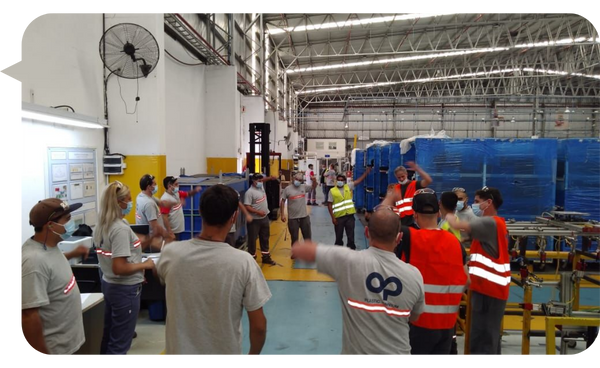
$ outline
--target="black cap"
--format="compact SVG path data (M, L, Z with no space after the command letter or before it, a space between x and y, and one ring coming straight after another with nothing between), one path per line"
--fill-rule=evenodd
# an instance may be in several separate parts
M260 173L256 173L254 174L250 177L252 181L256 181L263 178L264 176L264 175Z
M163 185L165 189L167 189L169 185L175 183L178 179L178 177L168 176L163 179Z
M421 193L414 196L413 199L412 207L415 212L425 214L434 214L439 212L439 207L438 200L436 195L432 193Z

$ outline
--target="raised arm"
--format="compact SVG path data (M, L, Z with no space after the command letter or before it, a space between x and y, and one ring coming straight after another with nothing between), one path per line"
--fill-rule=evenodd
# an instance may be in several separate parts
M366 169L366 171L358 178L354 181L354 185L356 186L360 184L366 177L370 172L372 169L369 165Z
M422 178L421 182L421 187L424 188L428 186L428 185L432 183L432 179L427 172L426 172L418 165L414 162L411 161L406 163L408 165L410 169L417 172Z

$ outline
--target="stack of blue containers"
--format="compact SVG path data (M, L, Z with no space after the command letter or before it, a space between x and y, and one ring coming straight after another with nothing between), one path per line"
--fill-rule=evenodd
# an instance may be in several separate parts
M569 211L583 212L590 214L589 218L595 220L600 221L600 139L590 139L566 139L561 142L561 149L565 159L564 167L561 169L564 174L564 210Z
M379 170L375 166L374 170L378 171L379 179L379 183L377 191L377 194L379 202L385 198L387 192L388 178L388 174L390 167L390 158L391 144L385 144L380 147L379 154Z
M355 165L353 171L353 180L356 181L359 177L363 175L366 169L365 164L365 150L355 150ZM359 210L364 209L366 205L365 200L365 181L362 181L360 184L356 185L353 194L353 199L356 209Z
M548 212L552 210L555 204L556 188L557 139L485 139L484 144L486 159L486 170L485 185L498 188L502 195L504 202L499 211L504 218L512 218L518 221L531 221L544 212Z
M367 176L365 180L366 202L365 210L372 211L374 207L379 203L379 196L378 189L380 180L379 169L380 151L381 147L377 145L372 145L366 149L366 157L365 166L373 166L373 168Z
M456 187L465 188L472 204L475 191L485 186L496 187L502 194L504 202L500 210L502 217L519 221L531 221L544 212L551 211L555 203L556 183L557 141L552 139L438 139L418 138L415 143L417 163L432 177L433 183L429 186L437 192L449 191Z

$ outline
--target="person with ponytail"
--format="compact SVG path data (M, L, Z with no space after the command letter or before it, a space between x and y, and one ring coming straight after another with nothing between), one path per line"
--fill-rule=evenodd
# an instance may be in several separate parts
M141 290L144 279L144 269L155 269L155 263L151 258L142 263L142 249L149 245L152 238L144 239L144 244L132 230L124 218L132 209L132 201L129 187L115 180L105 189L100 205L99 219L94 232L94 241L97 250L100 267L103 274L101 282L105 301L104 329L101 347L101 354L126 354L130 347L134 335L140 304Z

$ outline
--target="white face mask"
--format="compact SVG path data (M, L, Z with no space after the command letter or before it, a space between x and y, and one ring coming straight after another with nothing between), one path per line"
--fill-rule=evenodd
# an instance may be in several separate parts
M409 181L407 177L406 179L402 181L397 181L402 185L404 185L408 183Z
M458 201L457 204L456 211L458 212L463 210L465 205L464 201Z

